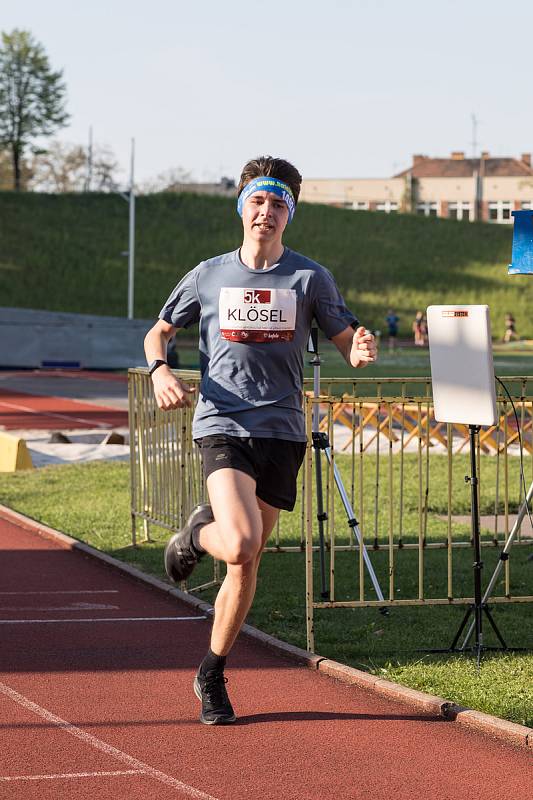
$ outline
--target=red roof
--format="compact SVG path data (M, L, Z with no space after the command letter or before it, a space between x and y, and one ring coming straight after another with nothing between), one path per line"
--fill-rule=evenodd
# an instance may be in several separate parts
M495 158L489 157L480 159L466 158L441 158L417 157L413 166L399 173L393 177L402 177L410 173L414 178L447 177L453 178L472 177L477 172L487 177L510 177L533 176L533 168L524 161L513 158Z

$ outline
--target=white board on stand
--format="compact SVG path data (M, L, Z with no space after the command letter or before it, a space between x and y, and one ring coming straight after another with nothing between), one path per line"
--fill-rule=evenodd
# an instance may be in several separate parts
M461 423L467 425L494 425L497 421L497 411L489 310L488 305L432 305L427 308L428 332L435 419L440 422Z

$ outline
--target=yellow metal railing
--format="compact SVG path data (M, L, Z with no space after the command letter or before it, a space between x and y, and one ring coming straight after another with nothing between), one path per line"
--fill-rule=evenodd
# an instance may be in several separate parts
M317 511L314 499L314 450L309 444L305 466L305 484L312 489L305 494L306 593L307 647L314 650L314 609L472 604L473 581L465 566L471 566L472 550L470 514L466 513L464 493L470 493L464 482L466 455L462 455L464 426L442 425L434 421L431 396L388 395L379 391L371 395L306 397L306 420L309 443L312 436L312 409L319 402L321 413L320 428L331 444L331 458L323 461L326 518L325 535L329 573L325 591L317 566ZM517 504L519 497L518 429L508 397L498 396L499 418L497 426L482 428L476 442L476 458L479 472L478 497L484 492L481 544L487 554L485 578L489 578L512 527L509 512L511 491ZM533 379L508 378L523 438L526 489L533 478L532 393ZM505 561L502 595L490 597L490 603L531 602L533 597L518 580L513 587L511 580L511 558ZM352 532L334 480L335 466L340 471L363 542L361 548ZM338 553L355 550L348 581L339 579ZM378 599L363 560L364 548L375 566L383 599ZM512 547L533 546L533 539L518 532ZM436 567L440 570L439 587L430 584ZM487 496L492 498L494 515L487 515ZM407 571L413 579L410 586L405 587ZM405 496L408 477L411 494ZM530 527L526 517L521 528ZM491 439L494 445L482 448Z
M333 450L331 464L323 463L324 507L327 514L326 543L329 576L327 599L316 600L313 581L318 543L312 464L314 451L309 443L305 467L301 469L299 499L294 514L283 512L267 548L268 552L307 552L307 613L312 632L313 609L350 606L454 604L472 602L463 592L454 592L458 568L472 546L469 519L462 503L462 513L458 512L457 497L466 491L461 471L465 433L462 426L443 425L434 421L429 378L361 379L329 379L322 382L323 395L316 400L306 393L305 406L309 437L313 403L320 403L321 430L328 435ZM132 543L151 539L152 525L172 532L179 529L194 505L206 498L199 453L192 439L192 408L162 413L156 406L148 370L140 368L129 370ZM488 491L492 502L490 520L482 520L482 546L499 553L512 529L511 498L516 506L518 453L516 424L509 400L499 393L499 424L482 429L477 439L477 459L480 478L479 492ZM356 541L347 534L345 514L336 491L332 464L338 464L367 549L378 562L384 601L378 601L370 592L361 551ZM528 485L533 478L533 378L511 377L504 380L515 403L523 437L525 478ZM442 580L438 597L427 584L427 560L438 552L443 553ZM355 552L354 581L350 587L341 584L336 564L336 553L342 559ZM530 601L532 596L512 592L510 561L505 562L504 594L493 602ZM416 584L410 593L405 590L405 558L415 559ZM199 373L191 371L176 371L188 383L199 385ZM190 591L220 583L219 566L215 561L212 580ZM531 545L532 539L519 532L513 545Z
M174 533L180 529L193 506L205 499L205 491L199 452L192 439L192 425L193 409L187 408L164 412L158 409L154 396L151 379L146 368L129 369L128 383L129 405L131 493L132 545L139 542L138 527L142 523L142 540L151 541L151 525ZM198 385L199 377L197 372L180 371L178 375L191 384ZM200 590L219 583L219 564L215 561L212 581L193 589Z

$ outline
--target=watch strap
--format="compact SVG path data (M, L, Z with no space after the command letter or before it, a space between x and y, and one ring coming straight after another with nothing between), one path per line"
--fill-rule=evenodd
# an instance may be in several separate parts
M165 365L169 366L168 365L167 361L159 359L155 359L157 360L152 361L149 366L149 374L152 375L160 366Z

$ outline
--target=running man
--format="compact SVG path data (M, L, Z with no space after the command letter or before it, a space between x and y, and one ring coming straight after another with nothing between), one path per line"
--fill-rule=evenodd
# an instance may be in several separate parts
M303 360L313 318L352 367L363 367L377 358L374 338L348 309L328 269L283 245L282 234L295 213L302 178L296 168L285 160L264 156L246 163L238 187L238 209L243 225L243 244L238 250L201 262L180 281L161 310L158 321L145 337L145 350L158 407L164 411L191 405L195 401L194 388L173 376L165 360L167 342L178 330L199 323L201 381L193 424L193 437L200 448L209 501L193 509L183 529L171 537L165 549L165 570L176 583L187 578L206 552L227 564L227 573L216 599L210 647L194 678L194 690L202 705L200 720L209 725L233 723L236 718L225 687L224 667L229 653L253 601L261 553L282 509L292 510L295 504L297 475L307 447L302 402Z

